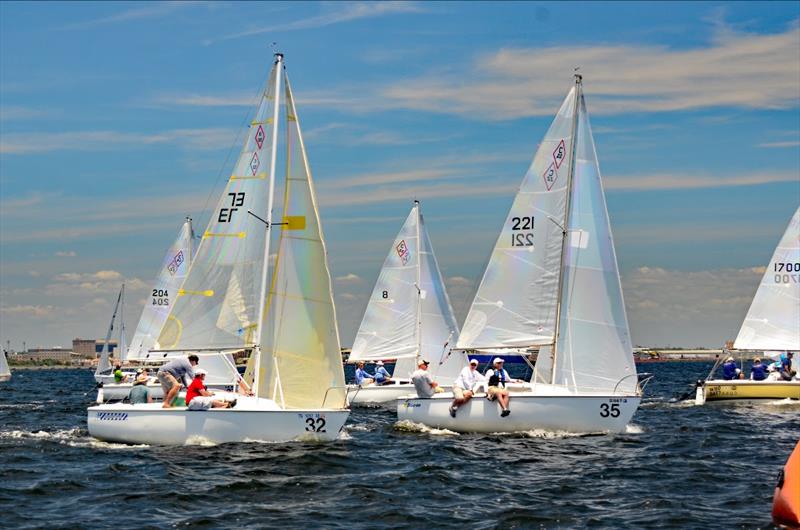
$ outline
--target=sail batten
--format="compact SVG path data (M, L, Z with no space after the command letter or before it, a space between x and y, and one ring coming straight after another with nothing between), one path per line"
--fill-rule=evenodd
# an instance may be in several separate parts
M800 207L798 207L790 221L768 264L753 300L734 343L735 349L752 350L781 351L785 350L794 351L800 350Z

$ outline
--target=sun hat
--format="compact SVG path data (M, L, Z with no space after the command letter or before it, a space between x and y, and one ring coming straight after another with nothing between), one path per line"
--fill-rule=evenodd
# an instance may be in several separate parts
M376 366L383 366L384 364L383 362L379 360L379 361L375 362Z
M196 370L195 371L195 375L198 376L202 375L206 375L208 374L207 370L201 368Z
M469 361L469 365L470 364L478 365L479 363L480 362L476 359L472 359Z
M493 364L502 363L504 363L504 359L498 357L493 360Z

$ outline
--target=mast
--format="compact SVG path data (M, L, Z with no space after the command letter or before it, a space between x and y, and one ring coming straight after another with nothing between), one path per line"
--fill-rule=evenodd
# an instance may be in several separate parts
M194 256L194 233L192 223L192 218L187 216L184 221L189 224L189 239L188 248L189 254L187 258L191 260Z
M550 384L554 383L558 350L557 346L558 342L562 309L562 297L564 285L564 272L566 248L569 224L570 207L572 200L572 189L576 162L577 144L577 131L579 111L582 95L582 75L575 73L575 90L576 90L574 107L572 129L572 140L570 161L567 179L567 189L566 193L564 225L562 229L562 246L559 273L559 281L557 293L556 319L555 323L554 338L552 356Z
M416 355L417 366L422 356L421 347L422 343L421 326L421 254L420 223L421 219L419 201L415 200L414 202L416 214L417 262L416 271L417 305L416 319L417 357Z
M118 358L121 363L127 361L127 346L125 338L124 309L124 282L122 285L120 297L120 336L118 344L119 352L119 356Z
M260 352L262 337L266 295L267 279L272 222L275 177L280 94L281 74L283 63L283 53L274 53L275 60L274 64L276 69L272 124L272 147L270 163L268 200L266 216L267 226L267 234L265 239L264 258L262 270L259 310L257 325L255 347L256 362L254 364L255 369L253 386L257 392L260 376Z

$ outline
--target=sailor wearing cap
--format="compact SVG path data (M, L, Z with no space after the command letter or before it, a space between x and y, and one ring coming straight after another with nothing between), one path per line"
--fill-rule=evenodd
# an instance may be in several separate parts
M383 385L388 384L392 381L390 375L384 366L383 362L379 360L376 364L375 375L375 381L377 385Z
M411 378L417 392L418 397L425 398L430 398L436 393L441 391L437 382L434 381L431 375L427 370L430 362L422 358L418 363L418 369L413 373Z
M732 380L738 378L738 374L740 373L740 369L736 367L736 363L733 357L729 356L725 361L722 367L723 369L723 379L728 380Z
M485 381L485 377L477 370L479 363L477 359L472 359L467 367L463 368L458 377L455 381L453 387L454 400L449 409L451 417L455 418L458 408L468 402L474 395L474 387L480 382Z
M496 399L502 408L501 417L505 417L510 414L509 405L509 391L505 388L507 383L512 382L520 382L520 380L510 378L508 372L503 368L504 360L498 357L493 360L493 369L488 370L485 375L488 380L487 398L491 401Z

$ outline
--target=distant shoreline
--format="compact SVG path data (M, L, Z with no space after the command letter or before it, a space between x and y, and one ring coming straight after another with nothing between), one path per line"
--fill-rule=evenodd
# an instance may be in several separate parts
M33 370L92 370L89 368L79 366L61 365L53 365L49 366L45 365L40 366L28 365L15 365L9 363L9 366L12 372L14 371Z

